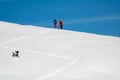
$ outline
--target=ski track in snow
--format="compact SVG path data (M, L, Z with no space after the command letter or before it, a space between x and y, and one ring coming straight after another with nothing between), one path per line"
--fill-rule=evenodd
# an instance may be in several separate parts
M74 61L72 62L57 70L56 71L43 76L35 80L42 80L52 76L59 72L60 72L69 67L78 62L78 60L77 59L64 56L60 56L54 55L50 53L46 54L43 53L45 52L35 51L31 50L27 50L16 48L9 47L4 44L6 44L19 40L21 40L29 37L32 35L27 35L19 37L6 41L1 43L1 47L9 49L17 50L15 49L28 52L32 52L37 53L48 56L52 56L62 58L68 59ZM35 32L38 34L44 34L49 32L51 30L46 30L42 32Z
M8 41L6 41L0 44L4 45L8 43L9 43L19 40L27 38L29 36L20 36L22 37L18 37Z

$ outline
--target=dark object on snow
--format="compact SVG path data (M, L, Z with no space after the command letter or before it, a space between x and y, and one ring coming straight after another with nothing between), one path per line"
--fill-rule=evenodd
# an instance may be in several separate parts
M19 57L19 51L16 51L12 53L12 57Z
M16 56L15 55L14 51L12 54L12 57Z
M59 25L60 25L60 29L63 29L63 24L62 20L60 20Z

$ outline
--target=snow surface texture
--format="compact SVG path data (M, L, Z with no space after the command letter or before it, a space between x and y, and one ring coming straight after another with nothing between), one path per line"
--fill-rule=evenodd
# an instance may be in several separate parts
M106 36L93 34L80 32L69 31L65 30L51 29L39 27L37 27L29 25L22 25L5 22L0 21L0 80L120 80L120 37ZM18 58L12 57L12 52L16 51L17 50L21 51L20 52L20 57Z

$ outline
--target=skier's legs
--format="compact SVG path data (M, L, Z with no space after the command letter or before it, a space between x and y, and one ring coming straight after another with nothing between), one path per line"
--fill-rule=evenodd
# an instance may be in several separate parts
M57 28L57 26L58 25L54 24L54 28Z
M60 29L64 28L62 27L64 26L60 25Z

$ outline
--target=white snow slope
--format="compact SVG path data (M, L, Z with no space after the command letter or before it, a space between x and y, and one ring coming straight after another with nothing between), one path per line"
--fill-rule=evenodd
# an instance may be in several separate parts
M37 27L29 25L22 25L16 24L0 21L0 80L120 80L120 38L118 37L106 36L87 33L70 31L65 30L51 29L39 27ZM20 52L20 57L18 58L12 57L12 52L16 51L17 50L21 51Z

